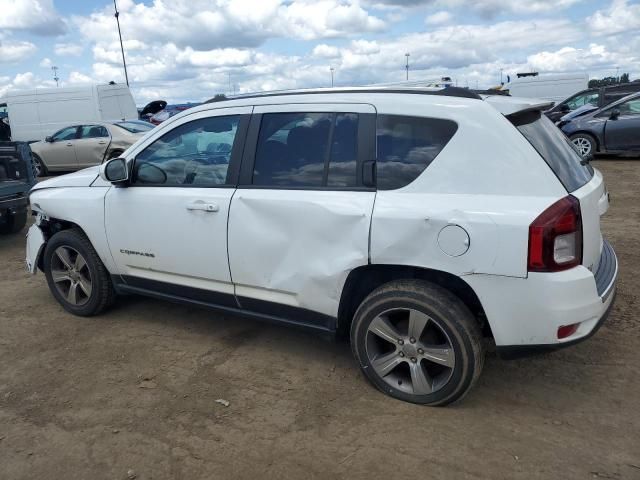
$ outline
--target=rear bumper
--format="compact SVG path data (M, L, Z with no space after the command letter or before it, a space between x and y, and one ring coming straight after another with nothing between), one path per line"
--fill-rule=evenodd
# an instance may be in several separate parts
M549 273L529 273L527 279L473 275L465 278L477 294L483 306L496 343L498 353L505 358L515 358L541 352L554 350L575 344L592 336L606 319L614 302L618 269L618 261L612 247L605 240L596 274L582 266L561 272ZM579 324L576 332L566 338L557 339L558 327Z

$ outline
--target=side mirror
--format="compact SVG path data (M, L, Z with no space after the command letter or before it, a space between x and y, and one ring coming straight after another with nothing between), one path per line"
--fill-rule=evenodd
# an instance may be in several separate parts
M49 143L53 143L54 141L53 137L51 136L46 136L45 139L45 141Z
M615 108L611 110L609 119L610 118L612 120L617 120L620 115L620 110L616 108Z
M122 158L114 158L101 165L100 170L100 177L104 180L110 182L115 185L121 185L127 182L129 178L129 174L127 166L126 159Z
M569 113L571 111L569 106L566 104L562 104L560 107L560 112L565 113Z

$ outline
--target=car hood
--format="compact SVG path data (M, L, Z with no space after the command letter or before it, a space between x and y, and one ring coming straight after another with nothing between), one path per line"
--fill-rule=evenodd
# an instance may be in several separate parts
M39 182L32 189L32 191L48 188L73 187L88 187L95 181L99 174L100 166L94 166L68 174L62 175Z

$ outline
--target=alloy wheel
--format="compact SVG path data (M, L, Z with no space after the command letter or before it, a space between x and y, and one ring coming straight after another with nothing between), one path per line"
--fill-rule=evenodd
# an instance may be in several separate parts
M435 393L447 384L453 373L455 365L455 352L449 337L442 327L430 316L417 310L408 308L398 308L385 311L376 317L369 325L367 333L366 346L367 357L373 369L389 386L414 395L425 395Z
M578 149L580 155L584 157L588 156L591 152L592 148L592 143L587 139L582 137L578 137L572 140L574 144Z
M57 290L68 303L77 306L81 306L88 302L92 291L92 281L90 272L85 258L76 250L68 246L60 246L54 252L51 262L51 273L52 279Z

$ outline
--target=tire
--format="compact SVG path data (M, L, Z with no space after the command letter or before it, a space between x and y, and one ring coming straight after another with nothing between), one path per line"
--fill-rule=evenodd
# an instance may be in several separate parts
M42 160L37 154L33 153L32 154L33 163L34 169L34 173L36 177L44 177L48 175L49 174L48 170L46 166Z
M0 234L16 234L22 231L26 224L27 223L28 213L26 208L21 208L16 211L16 213L9 215L4 222L5 223L0 224Z
M351 328L351 344L353 353L367 379L378 389L394 398L413 403L432 406L444 406L462 399L474 385L482 370L485 355L480 327L472 314L460 299L447 290L425 281L413 280L398 280L386 284L373 291L362 303L356 312Z
M597 143L594 137L588 134L584 133L576 133L578 134L571 135L570 139L577 148L583 158L585 158L591 155L595 155L597 148Z
M48 285L54 297L70 313L80 316L95 316L111 305L115 298L115 294L109 273L86 236L77 228L56 233L47 243L44 254L43 265ZM75 294L70 294L75 283ZM83 261L77 260L79 255Z
M110 151L107 156L107 160L111 160L112 159L117 158L124 152L121 150L112 150L114 151Z

